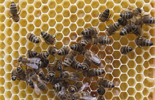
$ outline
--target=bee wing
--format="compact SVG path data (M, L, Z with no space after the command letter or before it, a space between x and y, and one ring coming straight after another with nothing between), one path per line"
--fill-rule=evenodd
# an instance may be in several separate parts
M91 61L99 65L101 64L101 60L94 54L92 54L91 58L90 56Z
M30 60L36 61L40 61L42 59L38 58L27 58Z
M27 66L29 66L35 69L38 69L38 66L35 64L33 64L27 63Z
M39 78L38 77L38 81L46 86L46 90L47 88L47 87L44 81L43 81Z
M98 98L94 97L84 97L80 98L80 100L96 100Z
M36 83L34 82L33 81L35 93L38 95L40 94L40 89L38 88Z
M76 73L71 72L72 75L71 76L70 80L75 80L79 79L79 75Z

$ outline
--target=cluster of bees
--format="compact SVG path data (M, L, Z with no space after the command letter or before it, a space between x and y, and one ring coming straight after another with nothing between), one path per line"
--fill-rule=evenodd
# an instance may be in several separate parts
M84 29L81 33L82 37L81 41L68 47L69 46L64 46L58 50L54 45L56 41L54 36L45 32L41 31L41 36L44 40L49 46L47 52L41 52L39 53L35 51L29 50L27 52L26 57L19 57L18 60L20 66L13 69L12 74L12 79L13 81L17 80L21 80L25 81L30 87L34 89L37 95L39 95L40 91L46 91L48 83L53 85L53 89L57 92L58 97L63 100L67 99L76 100L96 100L96 98L91 96L88 92L83 92L84 88L88 86L88 83L83 84L79 79L79 73L83 73L83 77L91 77L100 76L106 72L101 68L90 68L93 63L96 66L101 66L101 62L100 58L91 51L84 48L90 41L92 45L99 45L97 44L103 45L110 44L111 40L107 37L102 35L98 36L99 30L93 27L88 27L90 28ZM106 29L105 33L109 36L115 33L120 28L120 24L122 27L120 33L121 37L130 33L134 34L139 38L136 38L135 42L139 47L146 46L150 46L154 44L150 41L143 38L142 33L142 25L145 24L149 25L155 23L155 19L147 15L141 15L142 10L139 8L133 9L129 8L131 9L125 10L120 14L121 18L119 18L117 23L112 24ZM103 96L105 93L105 88L113 88L114 84L110 81L102 77L97 80L98 87L97 92L101 96L100 100L104 100ZM10 12L12 19L16 22L18 22L20 18L19 17L20 12L18 13L17 5L13 2L11 2L10 7ZM109 9L104 10L99 16L99 20L102 22L108 21L111 15ZM27 39L33 43L38 44L40 41L38 37L31 33L27 33ZM123 46L120 50L122 54L126 54L133 50L132 48L127 46ZM82 63L76 60L77 55L83 55L84 59ZM70 72L64 69L68 67L71 67L76 70L79 72ZM49 63L50 57L51 54L53 58L56 57L56 59L53 64ZM48 69L46 75L43 70L44 68ZM70 85L69 82L74 81L74 84ZM61 60L64 55L65 57L64 61ZM23 66L27 66L24 70Z

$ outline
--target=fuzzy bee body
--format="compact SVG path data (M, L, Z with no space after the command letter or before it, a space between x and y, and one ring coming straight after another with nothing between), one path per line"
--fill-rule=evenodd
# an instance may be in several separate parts
M54 37L51 35L45 32L41 32L41 35L47 44L49 44L54 45L55 43L55 37Z
M120 34L121 36L129 34L131 31L132 33L132 26L129 24L128 24L121 30Z
M28 33L27 38L27 39L33 43L39 43L40 42L37 36L31 33Z
M66 91L61 90L61 91L58 92L57 96L62 100L66 100L68 96L66 92Z
M54 55L56 52L56 47L52 46L51 45L48 49L48 53L51 55Z
M98 39L98 43L102 45L109 44L111 43L111 40L108 38L104 36L99 36Z
M60 77L65 80L65 79L70 80L75 80L79 79L79 75L76 73L67 71L63 71L60 73Z
M119 29L119 25L121 24L118 23L114 23L110 25L109 25L105 32L109 37L111 35L114 34L115 31Z
M56 77L51 78L47 77L47 79L46 79L49 83L53 85L59 82L64 81L61 77L54 76Z
M105 21L109 20L110 16L110 13L109 9L107 9L99 15L99 19L101 22L105 22Z
M81 63L80 63L75 59L74 59L71 65L72 68L80 70L82 67Z
M17 73L17 68L13 69L13 70L11 74L11 77L13 81L16 81L14 80L19 79Z
M17 73L19 77L19 80L25 80L26 78L26 74L23 68L19 67L17 67Z
M74 44L70 47L71 49L76 51L82 53L84 49L81 43L78 43Z
M90 66L91 66L91 62L87 59L84 59L83 63L82 64L82 69L85 70L89 70Z
M27 57L30 58L36 57L38 53L36 51L28 50L27 53Z
M70 91L71 92L78 92L81 88L83 86L82 82L78 81L80 82L77 82L73 85L71 86Z
M16 22L18 22L20 20L19 13L20 15L20 11L18 14L18 9L15 3L13 2L11 2L10 7L10 12L12 19Z
M108 80L107 80L103 78L99 78L97 81L98 85L100 85L106 88L113 88L114 86L114 84Z
M38 54L37 57L41 59L46 59L49 55L50 54L46 52L42 52Z
M74 59L74 58L77 54L77 52L76 51L72 51L70 52L68 53L70 54L67 54L64 60L64 66L67 67L71 65Z
M120 25L125 26L129 23L128 22L126 19L120 18L119 17L118 21Z
M99 41L98 42L98 38L92 38L92 42L91 40L92 45L97 45Z
M99 30L98 29L93 27L90 27L85 29L80 33L84 36L96 36L98 34Z
M132 48L128 46L123 46L123 48L122 46L120 50L122 54L126 54L132 51Z
M59 49L57 53L59 54L57 55L67 55L69 53L70 49L68 46L63 46L60 50Z
M145 24L150 25L151 24L155 24L155 18L148 16L143 15L145 16L142 18L142 22Z
M87 76L89 77L98 76L99 76L105 73L106 72L102 69L98 69L94 68L93 69L89 69L88 72Z
M91 37L87 36L89 37L85 36L83 36L81 40L81 42L82 46L86 46L91 40Z
M139 37L142 35L142 28L139 26L132 26L132 30L135 35Z
M120 16L124 19L131 19L133 17L133 13L131 12L123 12L125 13L121 13Z
M152 46L154 44L152 42L146 39L139 37L141 38L137 38L135 41L136 45L140 46L138 47L143 47Z
M54 83L53 89L57 90L55 91L59 91L63 88L61 87L68 88L69 84L68 82L62 81L63 82L59 82L55 84Z
M98 90L97 88L97 93L100 95L104 95L106 91L104 87L103 86L99 86Z

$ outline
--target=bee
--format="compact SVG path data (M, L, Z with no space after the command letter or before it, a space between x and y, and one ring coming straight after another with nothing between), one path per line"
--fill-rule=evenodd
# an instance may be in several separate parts
M121 30L120 34L121 36L129 34L131 31L132 33L132 26L129 24L128 24Z
M92 45L97 45L98 43L99 42L97 37L94 38L93 37L91 41Z
M128 23L129 22L125 19L121 18L119 18L118 21L119 24L123 26L126 26Z
M57 53L59 54L57 55L67 55L69 53L70 49L68 46L63 46L60 50L59 49Z
M124 47L121 47L120 51L122 54L126 54L132 51L133 49L131 47L127 46L122 46Z
M67 54L64 60L64 67L67 67L71 65L74 59L74 58L77 54L77 52L72 50L72 51L69 52L69 54Z
M101 45L110 44L111 42L111 40L105 36L102 36L102 35L98 37L98 43Z
M89 59L94 65L99 66L101 65L101 60L96 56L98 55L95 55L92 51L88 50L85 50L83 53L85 59Z
M17 75L19 76L19 80L25 80L26 78L26 74L23 68L21 67L17 67Z
M48 53L51 55L54 55L56 52L56 47L52 46L51 45L48 49Z
M26 67L26 82L30 87L34 89L34 85L30 78L30 75L33 71L33 69L27 69Z
M87 59L84 59L83 63L80 65L82 65L82 69L85 70L89 70L90 66L91 66L91 62Z
M15 81L17 79L19 79L17 73L17 68L14 68L11 74L12 80Z
M98 90L97 88L97 93L100 95L104 95L106 91L104 87L103 86L99 86Z
M37 56L38 53L36 51L28 50L26 55L27 55L28 58L32 58Z
M33 72L33 73L30 74L30 78L33 83L34 87L34 89L37 95L39 95L41 89L43 91L44 91L48 88L47 87L45 83L41 80L37 74ZM39 90L39 89L40 89L40 90Z
M72 92L78 92L80 90L83 85L83 83L79 81L77 82L70 87L70 92L74 93Z
M124 19L131 19L133 17L133 13L131 12L123 12L125 13L121 13L120 16Z
M62 100L67 100L65 99L69 98L67 91L63 90L62 90L58 92L57 96Z
M21 9L19 12L19 6L18 8L14 2L11 2L10 7L10 14L11 14L10 18L11 18L16 22L18 22L20 19L19 15L21 11Z
M52 78L55 76L55 70L56 70L54 66L55 65L49 64L47 68L48 70L47 77Z
M99 78L97 81L98 85L100 85L104 87L105 88L113 88L114 86L114 84L108 80L107 80L103 78Z
M80 33L84 36L95 36L96 38L96 36L99 32L99 30L98 29L93 27L90 27L85 29Z
M56 76L52 78L48 77L46 78L47 82L48 82L53 85L59 82L64 81L65 80L60 77Z
M55 43L55 37L45 32L41 32L41 35L47 44L49 44L54 45Z
M154 24L155 24L155 18L151 17L147 15L144 15L142 18L142 22L147 25Z
M108 29L107 27L105 33L109 36L113 34L114 34L115 31L119 29L119 25L121 24L118 23L114 23L110 25L109 24Z
M102 96L104 95L100 95L97 100L104 100L106 99Z
M53 89L57 90L55 91L59 91L63 88L62 87L68 88L69 87L69 83L65 81L61 81L63 82L59 82L55 84L54 83Z
M29 66L35 69L38 69L38 66L40 68L44 65L40 60L40 58L31 58L19 57L18 62L20 62L25 65Z
M99 15L99 20L102 22L108 21L111 15L109 9L107 9Z
M105 73L106 72L102 69L99 69L94 68L90 69L86 72L84 73L87 73L87 77L90 77L99 76Z
M139 26L132 26L132 30L135 35L139 37L142 35L142 28Z
M38 54L37 57L41 59L46 59L49 55L50 54L46 52L42 52Z
M81 40L81 42L82 46L86 46L91 40L91 37L89 36L83 36Z
M75 51L82 53L84 49L81 43L75 43L77 44L73 44L70 48Z
M84 92L76 92L73 94L71 94L71 100L96 100L96 97L92 97L88 92L86 92L82 91Z
M75 59L74 59L71 65L72 68L76 69L81 70L82 66L80 62L79 62Z
M31 33L29 33L28 32L27 39L33 43L39 43L40 41L37 36Z
M79 79L79 75L76 73L67 71L63 71L61 72L60 73L60 77L65 80L67 79L68 80L75 80Z
M135 40L136 45L140 46L138 47L143 47L152 46L154 44L152 42L148 40L141 37L137 38Z

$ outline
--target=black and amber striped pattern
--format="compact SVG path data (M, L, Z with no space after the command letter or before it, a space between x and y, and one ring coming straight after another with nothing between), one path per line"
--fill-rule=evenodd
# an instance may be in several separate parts
M89 69L88 74L89 77L98 76L99 76L105 73L106 72L102 69L92 68L93 69Z
M27 53L27 57L30 58L36 57L38 53L36 51L28 50Z
M99 16L99 20L102 22L104 22L108 20L110 16L110 12L109 9L106 9L106 10L102 12Z
M128 24L121 30L120 34L121 36L129 34L131 31L132 33L132 26L129 24Z
M85 70L89 70L90 66L91 66L91 62L87 59L84 59L83 63L80 65L82 65L82 69Z
M123 26L126 26L128 22L126 19L120 18L119 17L118 22L119 24Z
M64 46L59 50L58 50L57 54L60 55L67 55L69 53L70 49L68 46Z
M106 88L113 88L114 86L114 84L110 81L106 79L105 79L102 77L103 78L99 78L97 81L98 85L100 85Z
M71 86L70 91L71 92L78 92L83 85L82 82L78 81L80 82L77 82L73 85Z
M124 47L121 47L120 51L122 54L126 54L132 51L133 49L131 47L127 46L122 46Z
M110 44L111 43L111 39L110 39L105 36L99 36L98 39L99 44L101 45Z
M82 35L87 36L97 35L99 31L98 29L93 27L91 27L84 29L81 33Z
M17 14L18 10L16 4L13 2L11 2L10 7L10 14L14 15L13 16Z
M152 46L153 44L154 43L146 39L142 38L138 38L136 39L135 40L136 45L140 46L138 47L143 47Z
M27 39L33 43L39 43L40 42L38 38L38 37L31 33L28 33L27 38Z
M133 13L131 12L123 12L125 13L121 13L120 16L124 19L131 19L133 17Z

